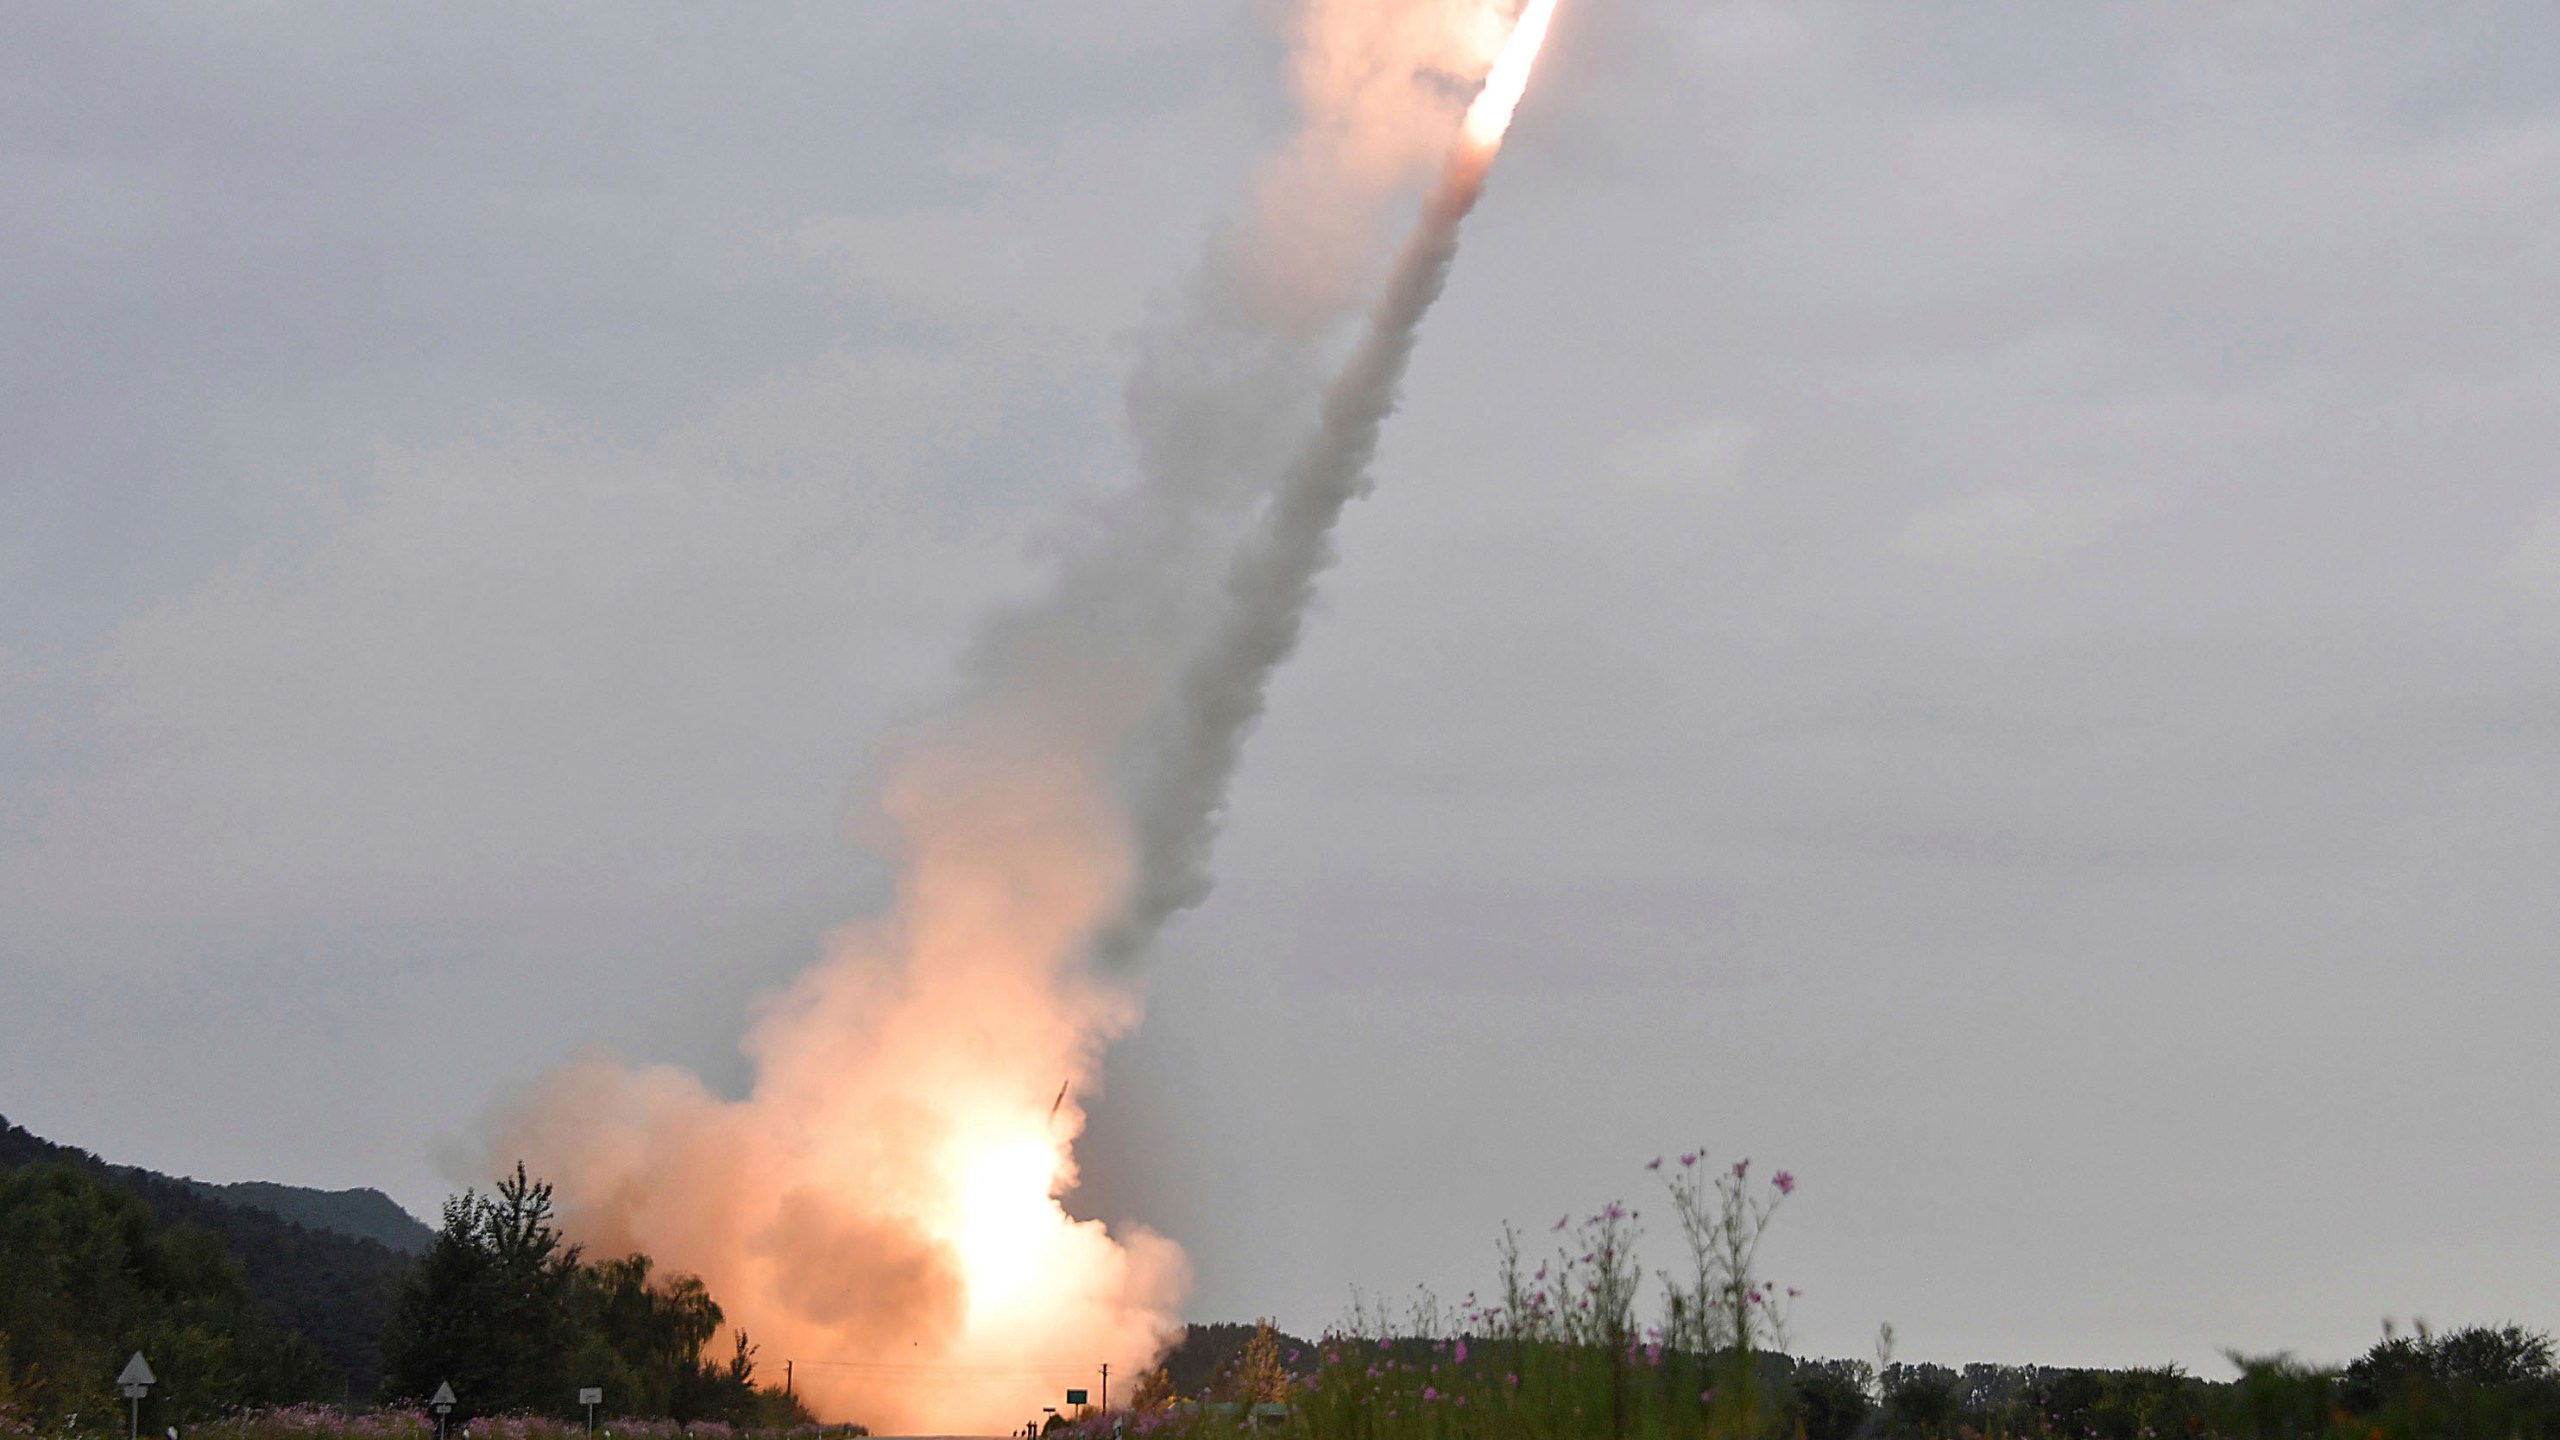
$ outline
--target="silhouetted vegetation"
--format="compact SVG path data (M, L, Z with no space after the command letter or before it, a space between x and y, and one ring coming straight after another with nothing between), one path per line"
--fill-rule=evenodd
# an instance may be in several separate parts
M487 1196L467 1191L446 1204L442 1228L415 1261L378 1243L295 1224L263 1207L228 1203L231 1190L115 1166L0 1122L0 1427L56 1427L78 1414L96 1424L126 1415L113 1381L130 1353L146 1352L160 1379L145 1407L147 1428L350 1397L422 1401L442 1382L454 1385L464 1414L572 1414L579 1387L603 1387L609 1414L776 1429L813 1423L794 1401L755 1385L754 1348L742 1331L723 1338L720 1305L694 1276L657 1276L645 1255L589 1262L552 1225L551 1191L521 1169ZM242 1186L260 1200L363 1195ZM305 1416L300 1433L328 1425Z
M122 1411L112 1382L127 1355L138 1349L151 1353L161 1381L152 1398L153 1418L180 1423L240 1408L336 1394L339 1373L305 1338L272 1326L220 1237L198 1225L167 1225L138 1198L73 1165L41 1164L0 1171L0 1367L12 1410L29 1421L44 1422L82 1411L100 1415Z
M262 1210L307 1229L374 1241L404 1255L421 1255L432 1242L434 1232L378 1190L366 1188L333 1191L255 1181L218 1184L190 1179L181 1182L200 1194L232 1206Z
M1362 1303L1322 1340L1302 1340L1262 1323L1194 1326L1155 1367L1114 1388L1120 1411L1089 1415L1072 1428L1097 1440L1115 1425L1175 1440L1253 1432L1334 1440L2022 1440L2560 1440L2560 1374L2551 1337L2516 1325L2394 1332L2341 1367L2232 1353L2233 1376L2208 1380L2172 1367L2104 1369L1892 1362L1888 1328L1875 1361L1798 1359L1784 1353L1790 1291L1758 1273L1759 1240L1795 1182L1785 1171L1755 1183L1746 1164L1711 1170L1693 1152L1666 1176L1686 1263L1652 1277L1660 1320L1640 1322L1637 1214L1620 1204L1552 1227L1553 1256L1532 1266L1515 1231L1503 1234L1496 1295L1445 1311L1427 1296L1395 1321ZM469 1190L448 1202L432 1242L413 1263L381 1247L225 1203L210 1188L110 1166L0 1124L0 1437L102 1432L125 1419L112 1379L127 1353L146 1351L159 1373L145 1425L194 1424L201 1440L426 1440L433 1423L413 1407L442 1382L454 1385L463 1417L507 1414L494 1431L526 1440L573 1440L576 1388L601 1385L622 1435L677 1440L686 1426L815 1431L807 1411L756 1382L755 1348L696 1277L659 1274L645 1255L590 1261L554 1226L551 1190L520 1168L488 1195ZM295 1403L344 1395L348 1380L305 1324L379 1297L357 1328L397 1408L359 1416Z
M2512 1325L2386 1337L2345 1367L2307 1366L2286 1356L2232 1357L2236 1376L2206 1381L2174 1366L2119 1369L1893 1363L1888 1326L1876 1361L1799 1359L1783 1354L1790 1291L1758 1272L1759 1240L1795 1181L1783 1170L1755 1186L1747 1162L1711 1171L1691 1152L1666 1177L1687 1265L1658 1275L1659 1322L1640 1323L1637 1215L1621 1204L1552 1227L1553 1256L1531 1265L1516 1231L1504 1231L1496 1296L1445 1312L1426 1295L1397 1321L1358 1302L1342 1324L1313 1345L1241 1326L1197 1327L1135 1396L1137 1433L1172 1440L1210 1440L1248 1432L1335 1440L1978 1440L2560 1440L2560 1378L2550 1337ZM1237 1384L1292 1347L1304 1348L1312 1368L1279 1381L1285 1407L1238 1403L1269 1398L1271 1386ZM1091 1417L1081 1433L1101 1437L1117 1417Z
M519 1167L487 1197L470 1190L448 1201L434 1242L396 1301L384 1341L387 1394L421 1402L441 1384L452 1384L465 1416L500 1413L570 1415L579 1386L603 1387L613 1412L770 1427L809 1422L810 1417L788 1398L755 1386L753 1347L744 1331L735 1332L725 1358L711 1351L724 1321L720 1307L696 1277L680 1275L653 1282L651 1261L640 1255L590 1264L553 1226L552 1190Z
M335 1369L334 1387L306 1398L369 1397L381 1372L379 1343L382 1324L411 1260L378 1242L300 1225L262 1208L230 1203L188 1181L106 1163L85 1151L48 1142L0 1118L0 1173L47 1165L67 1168L140 1201L160 1225L193 1227L210 1234L237 1265L258 1310L275 1330L300 1337Z

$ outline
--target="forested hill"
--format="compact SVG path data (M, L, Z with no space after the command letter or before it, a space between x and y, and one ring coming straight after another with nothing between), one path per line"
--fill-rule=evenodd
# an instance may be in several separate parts
M435 1232L378 1190L371 1188L331 1191L256 1181L220 1184L189 1179L183 1182L203 1194L227 1203L263 1209L306 1228L379 1242L391 1249L409 1255L423 1254L433 1242Z
M51 1163L79 1169L140 1199L167 1225L192 1224L215 1233L241 1265L250 1290L278 1327L301 1335L343 1371L355 1396L369 1395L381 1375L380 1334L394 1295L413 1261L380 1241L296 1223L261 1201L231 1200L224 1190L131 1167L112 1165L85 1151L49 1142L0 1117L0 1171Z

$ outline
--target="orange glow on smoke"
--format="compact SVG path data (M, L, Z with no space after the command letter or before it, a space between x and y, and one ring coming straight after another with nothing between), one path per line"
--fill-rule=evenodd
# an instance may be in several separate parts
M1526 87L1551 23L1556 0L1529 0L1514 30L1487 75L1482 89L1465 114L1462 131L1466 144L1479 151L1490 151L1500 146Z
M648 1252L666 1272L696 1273L759 1346L768 1382L793 1360L798 1395L826 1420L862 1420L877 1433L1006 1433L1105 1364L1135 1380L1177 1334L1189 1276L1180 1248L1144 1228L1076 1219L1061 1202L1079 1181L1074 1149L1107 1047L1137 1024L1144 982L1089 955L1146 876L1124 761L1147 739L1179 655L1155 655L1122 614L1073 585L991 630L982 678L883 756L880 810L900 878L886 914L831 934L822 959L762 1007L744 1046L755 1075L744 1095L721 1096L687 1072L587 1055L555 1072L497 1121L488 1158L499 1171L520 1159L557 1184L565 1228L595 1256ZM1271 335L1315 334L1375 279L1381 199L1422 180L1417 162L1450 157L1452 103L1441 83L1493 62L1461 128L1454 172L1479 183L1523 94L1552 18L1555 0L1529 0L1502 40L1509 0L1298 0L1303 135L1269 168L1229 269L1209 269ZM1436 221L1448 247L1463 206Z

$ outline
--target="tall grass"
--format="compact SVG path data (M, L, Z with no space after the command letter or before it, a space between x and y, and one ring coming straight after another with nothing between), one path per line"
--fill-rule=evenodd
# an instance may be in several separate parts
M1692 1151L1667 1169L1657 1160L1686 1252L1682 1270L1659 1273L1662 1309L1651 1325L1639 1316L1641 1216L1622 1202L1554 1222L1533 1262L1520 1232L1506 1226L1493 1298L1470 1297L1450 1315L1426 1302L1399 1324L1362 1304L1322 1342L1313 1372L1299 1381L1282 1414L1214 1406L1177 1407L1133 1418L1137 1434L1179 1440L1251 1431L1344 1440L1553 1440L1563 1437L1658 1440L1742 1440L1776 1433L1785 1406L1784 1361L1763 1355L1762 1346L1783 1343L1788 1292L1769 1285L1757 1272L1760 1237L1795 1183L1784 1170L1755 1185L1747 1161L1716 1169ZM1084 1428L1104 1435L1126 1420L1095 1417Z

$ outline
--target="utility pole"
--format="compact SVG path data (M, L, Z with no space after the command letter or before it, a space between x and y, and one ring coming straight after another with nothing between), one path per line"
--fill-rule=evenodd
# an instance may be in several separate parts
M1100 1410L1107 1415L1109 1410L1108 1389L1109 1366L1106 1361L1100 1367Z
M793 1393L793 1378L794 1362L786 1358L786 1384L785 1391L787 1400Z

